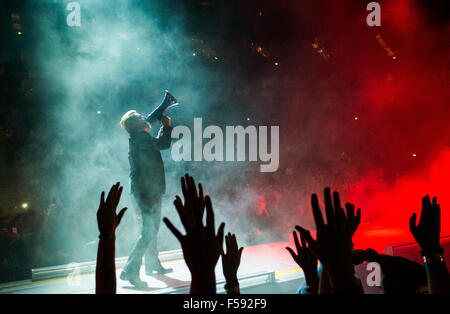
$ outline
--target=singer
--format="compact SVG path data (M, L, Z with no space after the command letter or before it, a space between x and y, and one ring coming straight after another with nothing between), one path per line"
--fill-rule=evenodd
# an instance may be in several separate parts
M147 287L147 283L141 280L139 273L142 263L142 259L145 255L145 270L147 275L151 275L155 272L161 274L168 273L173 270L163 268L158 258L157 241L157 234L159 230L161 218L161 199L166 190L164 166L160 151L171 147L171 118L164 116L158 117L162 125L156 138L149 135L150 126L148 119L134 110L129 110L122 118L120 122L121 126L129 135L130 190L135 202L135 206L142 219L142 227L140 235L120 276L122 280L129 281L132 285L143 288Z

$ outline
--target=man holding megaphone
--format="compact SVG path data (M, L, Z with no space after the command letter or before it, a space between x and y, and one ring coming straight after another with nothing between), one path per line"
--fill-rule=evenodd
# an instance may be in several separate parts
M145 257L145 270L147 275L151 275L155 272L163 275L173 270L163 268L158 258L157 239L161 218L161 200L166 188L164 166L160 151L170 148L171 142L171 119L163 114L178 104L176 100L167 90L164 100L155 110L146 117L132 110L124 114L120 122L122 128L129 133L130 190L142 221L142 227L140 235L119 278L139 287L146 287L147 283L141 280L139 274L142 263L142 258ZM162 125L157 137L152 137L148 132L152 126L159 121Z

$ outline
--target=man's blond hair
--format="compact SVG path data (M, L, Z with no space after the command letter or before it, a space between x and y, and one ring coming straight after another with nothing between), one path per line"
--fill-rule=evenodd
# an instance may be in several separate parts
M120 124L123 129L129 133L135 132L139 129L141 117L136 111L137 110L130 110L123 115L120 121Z

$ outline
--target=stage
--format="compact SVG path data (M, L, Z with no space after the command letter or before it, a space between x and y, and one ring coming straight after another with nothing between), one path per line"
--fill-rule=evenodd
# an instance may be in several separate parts
M238 274L242 293L294 293L303 282L303 273L285 249L289 242L280 242L248 247L244 249ZM91 294L95 293L95 262L77 264L65 265L33 270L33 279L0 284L0 293L7 294ZM117 278L117 294L178 294L189 293L190 279L190 273L183 259L181 249L176 251L160 252L163 267L173 268L173 272L165 275L146 276L143 266L141 270L141 279L148 283L148 289L138 289L119 278L126 258L116 258ZM223 287L225 283L222 272L221 262L219 258L216 270L217 293L224 293ZM58 275L58 278L51 278Z
M304 281L304 273L292 259L285 247L289 246L295 248L291 234L287 242L278 242L245 247L243 252L238 274L242 294L294 294ZM35 269L31 270L31 279L0 284L0 294L95 294L95 261L80 263ZM143 266L141 270L141 279L148 283L148 289L139 289L120 279L120 274L126 261L127 257L116 258L117 278L117 294L189 294L190 280L190 273L184 261L181 250L160 252L159 257L164 267L173 268L173 272L165 275L146 276ZM421 263L420 249L414 241L408 229L404 229L374 226L362 223L355 234L354 243L356 249L372 248L383 254L401 256ZM355 267L356 276L361 279L365 293L378 294L382 292L380 287L367 287L365 279L368 273L365 263ZM225 283L219 258L216 268L217 293L225 293L223 288ZM448 263L450 259L450 236L442 236L441 243L445 250L445 257Z

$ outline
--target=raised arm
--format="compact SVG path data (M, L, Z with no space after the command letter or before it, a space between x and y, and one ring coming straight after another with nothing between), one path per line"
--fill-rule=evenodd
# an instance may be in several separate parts
M117 216L116 209L120 200L123 187L121 187L119 182L113 186L112 186L105 202L104 197L105 193L101 192L100 204L97 213L97 219L100 236L97 258L96 271L96 294L116 294L116 280L115 257L115 231L121 220L127 208L123 208Z
M430 294L450 293L450 276L444 260L442 247L440 245L440 206L437 202L437 198L434 196L431 204L430 198L427 194L422 201L422 208L421 217L417 226L416 223L416 215L414 212L410 219L410 230L415 239L422 249L421 254L423 258L428 280L428 289Z
M330 188L325 188L324 192L325 208L327 223L325 224L321 211L317 195L313 194L311 198L312 209L317 231L317 240L309 239L309 247L312 247L314 251L323 265L322 277L328 275L333 294L360 294L360 289L356 284L352 262L352 249L353 247L352 238L360 222L360 209L358 209L355 216L355 208L353 204L349 203L345 204L346 213L341 205L339 194L335 191L332 195Z
M197 193L195 182L193 178L186 174L181 180L181 184L183 195L185 200L183 205L181 198L177 195L174 204L187 235L182 235L180 231L165 217L163 220L167 226L180 242L182 248L185 261L191 273L191 294L216 294L215 267L220 256L223 240L225 223L221 224L216 234L213 207L209 196L204 196L201 184L199 184L199 192ZM206 206L206 226L203 225L203 218Z
M173 128L171 126L171 120L170 118L166 116L162 116L161 119L162 126L159 131L157 139L156 137L158 148L161 150L169 149L171 145L172 138L171 137L171 133Z
M226 281L225 288L227 294L240 294L240 289L237 274L238 269L240 264L243 247L239 248L236 238L235 234L228 233L225 237L226 247L227 252L226 253L221 249L222 265L223 273Z
M297 225L296 228L300 234L300 243L298 239L297 234L294 230L293 235L295 246L297 252L296 254L292 248L286 247L289 252L294 260L302 269L304 273L306 282L306 294L318 294L319 286L319 279L317 270L318 260L317 256L313 250L314 240L313 240L309 230L307 230Z

